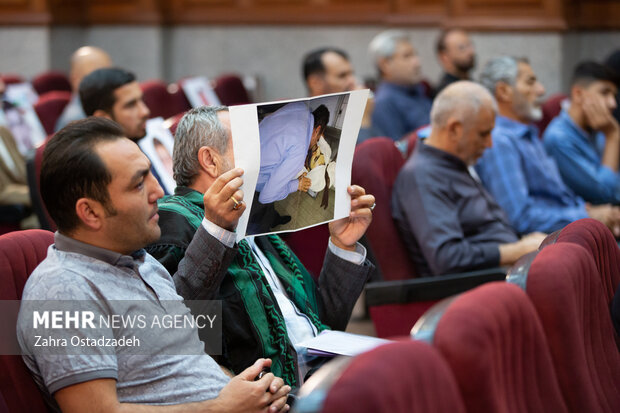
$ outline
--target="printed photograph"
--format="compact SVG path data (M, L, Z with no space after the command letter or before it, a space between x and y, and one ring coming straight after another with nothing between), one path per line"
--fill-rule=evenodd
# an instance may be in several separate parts
M257 106L259 126L260 155L260 167L246 234L252 235L303 228L333 219L334 213L336 178L335 174L338 151L349 95L343 94L289 103L261 105Z

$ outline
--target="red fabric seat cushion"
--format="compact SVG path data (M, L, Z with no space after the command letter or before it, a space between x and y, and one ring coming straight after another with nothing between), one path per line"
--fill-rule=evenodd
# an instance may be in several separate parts
M440 351L452 369L469 412L567 412L560 390L542 327L531 302L519 287L502 282L491 282L483 285L459 296L451 303L439 321L434 334L433 343Z
M617 411L620 406L620 355L614 342L614 332L607 301L602 288L599 273L589 252L581 246L572 243L562 242L544 248L532 263L527 278L527 293L536 308L543 325L564 396L573 411L587 411L608 412Z
M387 344L356 357L333 385L325 400L322 412L327 413L353 412L358 413L406 413L423 412L427 413L442 412L460 413L465 411L464 406L452 373L446 363L435 349L425 343L418 341L404 341Z

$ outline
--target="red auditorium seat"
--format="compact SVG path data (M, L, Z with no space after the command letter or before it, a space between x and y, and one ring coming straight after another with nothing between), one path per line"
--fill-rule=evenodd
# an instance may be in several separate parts
M23 83L27 81L20 75L16 74L10 74L6 73L0 75L0 78L6 85L11 84Z
M41 228L53 231L57 229L55 224L48 212L43 202L40 191L40 177L43 154L47 140L43 144L38 147L32 156L27 159L27 166L28 182L33 210L37 216Z
M511 271L508 280L525 288L537 311L545 332L562 391L571 411L578 412L617 412L620 407L620 356L614 340L614 331L609 311L609 300L604 291L594 259L586 249L571 242L558 242L542 249L535 257L529 266L525 266L519 271ZM616 267L619 262L615 260Z
M65 91L51 91L44 94L40 95L38 101L35 103L34 108L47 135L54 134L54 129L57 121L64 109L70 101L72 97L71 92Z
M143 92L143 99L150 111L150 118L161 117L166 119L191 108L182 90L175 83L169 87L161 80L150 80L140 83L141 88Z
M549 243L546 239L544 244L567 242L574 243L580 245L590 252L595 262L597 268L601 276L602 285L608 302L610 303L620 283L620 250L616 241L612 233L604 224L597 220L589 218L585 218L574 222L559 230L554 237L552 233L549 237L548 235Z
M218 77L215 81L214 91L222 104L227 106L247 104L252 103L241 78L235 74L225 74Z
M414 332L424 332L452 369L468 412L498 412L507 413L568 412L562 396L541 323L532 304L522 290L516 286L501 282L486 284L453 298L451 302L438 304L442 311L425 315L414 328Z
M540 138L549 124L561 111L561 104L568 96L564 94L556 94L549 97L542 106L543 117L540 121L534 122L538 128L540 133Z
M183 113L191 109L192 107L183 90L178 83L173 83L169 85L167 89L170 95L170 112L173 112L174 114Z
M452 372L437 350L423 342L407 340L384 345L352 359L337 376L333 384L325 390L327 394L320 410L303 409L304 412L317 411L324 413L389 413L441 413L445 412L458 413L465 413L464 404ZM303 407L304 400L300 398L299 407ZM312 386L313 376L307 383ZM322 374L320 369L316 375ZM312 396L316 396L316 390Z
M384 280L391 280L412 278L417 275L406 248L400 240L400 235L392 217L391 208L391 196L394 182L405 160L392 139L381 137L368 139L355 148L351 177L351 182L365 188L366 192L374 195L376 200L376 206L373 212L373 220L366 233L371 248L378 261Z
M53 243L53 233L41 230L28 230L14 232L0 237L0 272L2 279L2 288L0 288L0 300L17 300L21 299L24 286L29 275L46 256L48 247ZM21 412L40 413L48 412L41 394L36 386L20 356L12 355L0 355L0 392L9 412ZM15 331L14 324L11 331ZM2 340L7 340L6 335Z
M185 112L182 112L170 117L164 121L164 127L166 127L170 131L174 138L176 131L176 130L181 119L185 114Z
M52 91L64 91L71 92L71 85L67 76L64 72L56 71L48 71L35 76L32 82L32 86L39 95Z

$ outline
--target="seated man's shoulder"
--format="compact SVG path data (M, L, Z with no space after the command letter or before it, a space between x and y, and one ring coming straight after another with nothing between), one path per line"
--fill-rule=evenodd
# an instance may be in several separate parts
M569 135L569 131L566 129L566 125L560 117L555 117L549 124L545 130L543 134L543 142L546 148L548 145L553 146L561 145L567 142L565 138Z
M35 269L29 277L25 285L23 293L22 300L71 300L90 299L94 297L92 285L88 278L86 269L81 271L74 265L72 257L59 256L58 252L53 248L49 250L48 255Z

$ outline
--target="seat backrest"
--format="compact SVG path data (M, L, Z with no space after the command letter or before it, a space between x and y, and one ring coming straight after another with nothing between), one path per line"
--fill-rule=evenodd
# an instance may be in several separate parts
M609 304L620 284L620 249L612 233L604 224L597 220L590 218L584 218L571 223L559 231L555 239L555 243L559 243L568 242L577 244L585 248L592 256L601 277L602 287Z
M401 240L400 235L392 217L391 206L391 197L393 184L405 160L390 138L379 137L366 140L356 147L352 169L351 182L365 188L366 192L375 196L376 206L373 212L373 220L366 233L371 248L378 261L383 278L387 280L391 280L411 278L416 276L416 271L405 246Z
M235 74L223 74L216 79L215 82L214 90L221 103L228 106L246 104L252 103L248 93L241 78Z
M161 117L165 119L178 113L175 109L171 108L172 97L167 88L167 84L160 80L150 80L139 83L143 93L143 100L150 111L150 118Z
M40 94L38 101L35 103L34 108L41 123L47 135L54 133L54 129L57 121L64 109L69 103L72 97L70 92L66 91L50 91L41 95Z
M326 397L321 412L326 413L346 412L371 413L451 412L457 413L466 411L454 377L449 367L437 350L424 342L407 340L384 345L354 358L331 388Z
M562 108L562 101L566 99L568 96L564 94L556 94L551 96L546 100L542 106L543 115L541 119L535 123L539 130L540 134L541 138L546 128L549 124L560 112Z
M17 300L21 299L24 286L29 275L46 256L48 247L53 243L54 234L43 230L27 230L14 232L0 236L0 273L2 288L0 288L0 300ZM48 412L42 396L19 355L0 355L0 392L4 401L10 412ZM14 323L11 331L16 331ZM17 322L15 317L13 323Z
M39 95L52 91L62 91L71 92L71 85L67 76L64 72L58 71L47 71L34 77L32 81L32 86Z
M37 148L32 157L28 158L27 163L28 182L32 204L34 210L41 226L41 228L53 231L56 231L56 225L46 208L40 193L40 178L43 155L47 140Z
M559 242L543 248L532 262L527 275L526 292L536 309L544 329L562 391L571 411L587 411L608 412L617 411L620 404L620 354L617 349L614 338L614 331L609 311L608 301L603 291L599 274L591 254L583 247L570 242Z
M3 73L5 74L0 74L0 78L6 85L13 84L17 84L26 82L26 80L21 75L8 73Z
M534 308L524 292L516 286L502 282L491 282L461 294L451 301L435 320L436 326L432 336L433 345L438 349L453 371L468 412L566 412L567 408L562 397L543 330ZM425 335L430 331L425 328Z
M164 127L168 128L173 137L175 136L176 130L181 119L185 114L185 112L182 112L170 117L164 121Z

